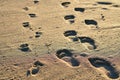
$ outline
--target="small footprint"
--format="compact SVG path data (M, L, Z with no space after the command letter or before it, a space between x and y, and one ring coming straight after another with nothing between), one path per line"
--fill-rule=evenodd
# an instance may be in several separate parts
M27 71L26 75L28 76L32 75L30 76L36 76L40 71L40 67L45 65L39 61L35 61L33 65L33 67L28 70Z
M32 18L38 17L35 15L37 14L31 13L29 13L31 14L27 14Z
M33 1L34 3L35 4L39 3L39 0L35 0Z
M64 36L67 37L72 36L76 36L77 34L78 33L74 30L68 30L64 32Z
M61 49L57 51L56 54L57 58L61 59L62 60L68 64L73 67L79 66L80 64L80 62L76 59L73 57L73 55L70 50L65 49Z
M30 9L27 7L22 8L26 11L28 11Z
M30 23L28 22L24 22L22 23L23 27L28 28L26 27L30 27Z
M116 67L115 69L112 64L110 64L112 63L102 58L96 57L92 57L94 58L90 58L88 59L89 61L92 65L93 66L97 68L104 67L108 72L107 71L107 76L110 78L115 79L119 78L119 74L117 70L116 71Z
M85 8L74 8L75 11L84 12L85 10Z
M72 2L62 2L61 5L66 8L67 6L68 8L71 3Z
M63 18L66 20L71 24L73 24L75 22L74 18L75 20L75 16L73 15L67 15Z
M19 48L19 50L23 51L24 52L30 52L31 51L28 44L26 42L25 44L21 44Z
M42 34L42 32L36 32L35 34L35 38L39 38Z

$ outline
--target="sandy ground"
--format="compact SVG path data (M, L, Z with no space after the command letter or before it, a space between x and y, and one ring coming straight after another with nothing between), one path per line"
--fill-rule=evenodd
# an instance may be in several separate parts
M116 74L114 71L111 71L111 67L117 71L118 78L116 76L115 80L120 80L120 41L120 0L42 0L38 1L30 0L0 0L0 80L114 80L106 74L109 72ZM65 56L61 58L56 56L56 52L63 49L72 50L72 56ZM102 65L98 63L101 67L96 67L90 63L89 58L99 58L104 60ZM74 60L80 63L77 67L72 65L73 61L70 59L76 59ZM39 66L34 65L35 61L40 61L44 66L39 65ZM111 65L106 65L108 60ZM80 55L84 53L88 56ZM22 49L27 48L27 51ZM66 55L68 53L62 52ZM106 66L109 68L104 68ZM35 74L34 70L35 68Z

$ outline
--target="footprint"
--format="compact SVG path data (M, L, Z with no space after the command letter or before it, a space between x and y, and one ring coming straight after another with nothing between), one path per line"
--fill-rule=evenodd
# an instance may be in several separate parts
M25 44L21 44L19 48L21 51L26 52L30 52L31 51L28 44L26 42Z
M64 36L67 37L72 36L76 36L77 34L78 33L74 30L68 30L64 32Z
M35 61L34 63L34 67L43 66L45 65L39 61Z
M102 58L96 57L94 58L90 58L88 59L89 61L92 65L93 66L97 68L103 67L108 71L107 76L110 78L115 79L119 78L119 74L117 70L116 71L116 67L115 69L112 64L110 64L112 63Z
M70 50L64 49L60 49L62 50L58 50L56 53L57 58L61 59L62 60L73 67L79 66L80 64L80 62L76 59L73 57L73 55Z
M31 14L27 14L32 18L38 17L35 15L37 14L31 13L29 13Z
M42 32L36 32L35 34L35 38L39 38L42 34Z
M28 22L24 22L22 23L23 27L28 28L26 27L30 27L30 23Z
M74 21L75 17L74 15L67 15L63 18L66 20L71 24L75 22L75 19Z
M111 6L118 8L120 7L120 5L119 5L116 4Z
M40 67L45 65L39 61L35 61L32 68L31 68L27 71L26 75L28 76L32 75L30 76L36 76L40 71Z
M39 0L35 0L33 1L34 3L35 4L39 3Z
M26 11L28 11L30 9L27 7L22 8Z
M105 5L110 5L114 3L109 2L97 2L98 4Z
M70 41L74 42L78 42L79 40L77 36L77 32L74 30L68 30L64 32L64 36L68 38L69 38Z
M72 3L70 2L64 2L60 4L62 5L62 6L66 8L67 7Z
M90 19L92 20L86 19L85 20L85 24L88 25L95 25L96 27L97 28L98 28L98 24L97 21Z
M95 46L95 41L92 39L88 37L82 36L84 37L77 37L81 40L79 41L85 45L85 48L86 46L89 50L93 50L97 48L96 44Z
M75 11L84 12L85 10L85 8L74 8Z

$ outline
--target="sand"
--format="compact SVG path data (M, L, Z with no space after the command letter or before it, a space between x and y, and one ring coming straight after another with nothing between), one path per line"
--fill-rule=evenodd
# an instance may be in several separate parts
M120 80L120 61L119 63L120 57L120 0L0 0L0 80L111 80L115 79L116 80ZM45 64L41 66L38 62L37 65L33 64L37 61L43 64ZM97 61L93 58L98 59ZM91 62L90 60L94 60ZM109 73L111 74L109 77Z

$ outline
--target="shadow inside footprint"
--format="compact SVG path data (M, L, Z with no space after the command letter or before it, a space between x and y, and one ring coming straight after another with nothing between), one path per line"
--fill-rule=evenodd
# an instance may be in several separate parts
M69 50L65 49L60 49L62 50L59 50L56 52L56 56L61 59L62 58L66 56L67 56L71 57L72 55L72 54Z
M30 26L29 22L23 22L22 25L23 23L23 27L30 27Z
M97 2L98 4L107 5L111 5L113 3L109 2Z
M67 7L72 3L69 2L65 2L61 3L62 6Z
M74 8L75 11L84 12L85 10L85 8Z
M72 36L76 36L77 34L78 33L74 30L67 30L69 31L65 31L64 34L65 37Z
M32 18L37 17L36 14L32 13L31 14L27 14Z
M77 37L80 39L81 43L88 43L93 46L94 50L95 49L97 48L95 44L95 41L92 39L88 37Z
M42 34L42 32L36 32L35 35L36 33L35 38L36 38L40 37Z
M69 21L70 25L71 24L75 22L74 18L75 20L75 16L73 15L67 15L63 18L68 21Z
M21 44L19 49L24 52L30 52L31 51L28 44L26 42L25 44Z
M44 66L44 64L39 61L35 61L34 64L34 66L38 67L39 66Z
M56 53L56 56L60 59L61 59L66 62L71 64L71 66L76 67L74 66L79 66L80 64L80 62L76 59L74 58L72 53L70 53L72 52L66 49L60 49L62 50L58 50Z
M73 15L66 15L64 18L65 20L74 19L76 17Z
M36 75L39 71L39 67L35 67L37 68L33 68L31 71L31 74L34 75Z
M39 0L35 0L33 1L34 3L35 4L39 3Z
M93 66L99 68L99 67L103 67L108 71L109 71L107 74L108 77L114 79L115 79L119 77L119 73L117 71L112 65L109 61L105 60L106 59L95 57L97 58L90 58L88 59Z

